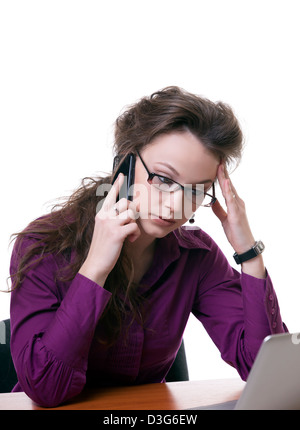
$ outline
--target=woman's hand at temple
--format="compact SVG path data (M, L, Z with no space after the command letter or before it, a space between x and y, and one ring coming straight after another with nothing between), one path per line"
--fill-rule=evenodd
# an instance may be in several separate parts
M226 212L218 200L215 203L212 207L214 213L220 220L227 238L233 248L237 254L241 254L249 250L255 244L255 239L250 228L246 212L245 204L238 194L230 179L225 167L221 162L218 168L217 176L226 205ZM262 256L260 255L253 259L243 263L242 268L243 272L258 278L266 278L266 273L263 261Z

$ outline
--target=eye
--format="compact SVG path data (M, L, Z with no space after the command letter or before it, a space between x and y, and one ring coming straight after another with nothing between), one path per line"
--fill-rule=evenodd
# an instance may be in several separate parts
M180 188L180 185L176 184L173 180L167 177L160 175L155 174L154 178L153 176L152 184L154 185L162 191L166 191L171 192L175 191Z
M170 187L173 183L174 184L173 180L170 179L166 177L162 176L156 175L157 178L161 184L170 185Z

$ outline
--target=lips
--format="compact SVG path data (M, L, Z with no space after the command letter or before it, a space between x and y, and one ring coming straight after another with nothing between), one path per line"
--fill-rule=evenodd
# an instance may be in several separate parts
M161 217L162 216L151 215L151 219L156 222L162 225L170 226L176 222L174 219L170 219Z

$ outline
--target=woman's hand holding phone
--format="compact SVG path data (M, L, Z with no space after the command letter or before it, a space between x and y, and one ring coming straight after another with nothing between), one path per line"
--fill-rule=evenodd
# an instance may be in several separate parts
M140 230L136 222L138 215L137 209L134 203L124 198L118 201L116 200L124 181L124 175L120 174L107 195L101 209L96 215L93 235L88 255L79 272L103 287L107 277L115 265L120 255L124 242L127 237L133 243L140 235Z

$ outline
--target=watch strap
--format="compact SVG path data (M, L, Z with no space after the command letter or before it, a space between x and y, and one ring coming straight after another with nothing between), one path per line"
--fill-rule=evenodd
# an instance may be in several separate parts
M240 264L254 258L259 255L264 251L265 247L262 241L256 241L253 247L249 250L244 253L240 254L234 253L234 255L233 256L237 264Z

